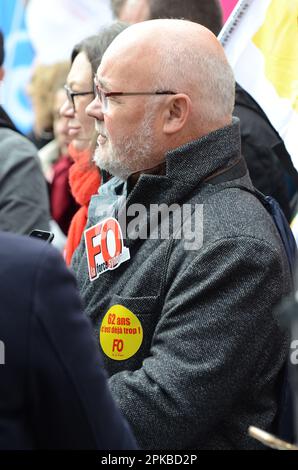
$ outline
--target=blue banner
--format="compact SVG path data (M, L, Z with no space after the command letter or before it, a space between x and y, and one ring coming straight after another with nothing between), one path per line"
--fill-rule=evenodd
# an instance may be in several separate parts
M27 95L26 90L30 76L34 52L29 39L26 28L25 21L24 2L21 0L0 0L0 28L4 34L5 42L5 63L4 61L5 74L1 98L3 106L13 120L16 125L22 132L27 133L32 127L32 123L33 119L30 101Z

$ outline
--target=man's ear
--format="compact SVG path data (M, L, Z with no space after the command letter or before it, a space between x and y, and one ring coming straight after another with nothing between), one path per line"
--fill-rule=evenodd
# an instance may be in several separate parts
M166 108L164 111L163 133L168 134L173 134L180 131L184 126L189 116L191 107L191 101L188 95L180 93L172 96L169 100Z
M4 77L5 72L3 67L1 65L0 68L0 81L2 81Z

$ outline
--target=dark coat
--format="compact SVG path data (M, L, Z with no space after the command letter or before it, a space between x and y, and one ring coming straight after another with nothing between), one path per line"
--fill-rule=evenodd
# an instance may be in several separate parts
M126 423L116 407L109 393L101 358L94 343L89 322L83 314L74 279L66 267L61 255L47 243L11 234L0 233L0 342L0 450L21 449L135 449L134 440Z
M181 207L187 204L197 208L203 205L203 219L198 219L197 234L203 222L203 243L192 248L186 247L185 240L171 236L167 239L126 239L125 244L130 250L131 259L116 269L106 272L93 282L89 281L84 240L74 255L73 263L86 311L93 323L97 338L103 317L111 306L122 305L135 314L141 323L144 335L140 349L129 359L122 361L104 357L109 376L110 389L133 428L140 446L149 449L184 449L188 448L239 449L259 448L259 444L247 436L248 425L254 425L272 431L277 410L279 375L287 356L288 338L279 328L273 314L274 307L291 288L291 278L287 259L274 223L260 202L253 195L238 189L219 190L232 182L211 185L206 178L240 159L240 141L239 122L236 117L233 124L167 153L165 175L142 175L128 196L127 211L135 204L143 204L147 208L155 204L176 204ZM253 188L247 172L232 181ZM179 225L183 233L189 232L190 217ZM96 220L89 220L90 225L96 224ZM102 203L97 195L99 208Z
M298 178L298 174L293 166L290 155L288 153L281 138L271 124L263 111L251 96L237 84L236 91L234 114L240 119L241 127L241 151L245 158L253 184L260 191L266 195L274 197L279 203L289 221L292 219L293 213L290 203L292 196L297 192Z
M22 234L28 234L34 229L49 230L49 223L50 217L48 196L46 183L42 173L36 149L31 143L16 130L12 122L0 106L0 230Z

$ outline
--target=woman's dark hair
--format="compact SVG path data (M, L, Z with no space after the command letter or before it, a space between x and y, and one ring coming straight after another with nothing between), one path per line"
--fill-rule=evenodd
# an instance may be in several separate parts
M84 52L86 55L91 65L93 74L95 73L102 59L103 54L111 43L115 38L119 34L129 26L128 24L121 22L116 22L108 26L101 29L97 35L93 35L83 40L74 47L71 56L71 64L79 53Z

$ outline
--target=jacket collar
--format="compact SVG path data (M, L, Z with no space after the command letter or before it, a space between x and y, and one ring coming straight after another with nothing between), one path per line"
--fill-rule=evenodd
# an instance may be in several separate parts
M221 128L199 139L186 144L171 151L166 154L166 170L165 175L156 175L142 174L129 195L127 203L130 204L134 203L151 204L162 202L166 204L182 201L195 188L202 184L205 179L221 168L227 166L237 159L240 155L241 148L240 129L239 118L233 118L232 124L223 128Z

